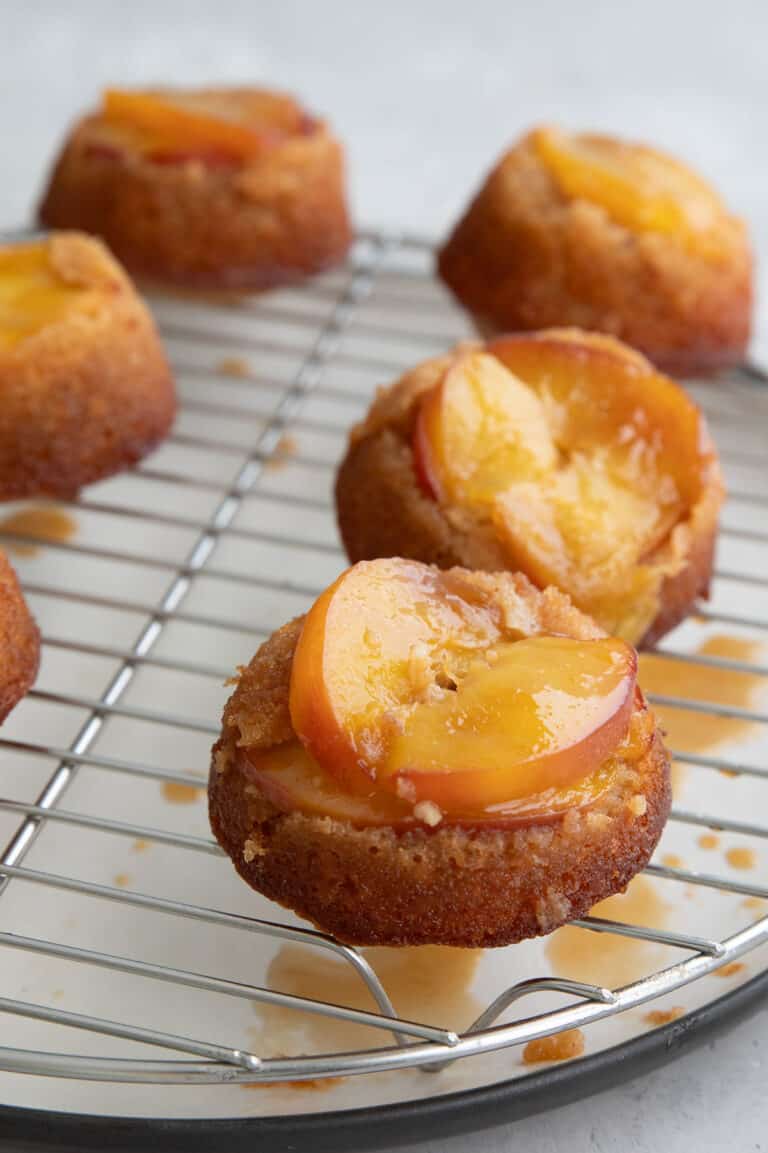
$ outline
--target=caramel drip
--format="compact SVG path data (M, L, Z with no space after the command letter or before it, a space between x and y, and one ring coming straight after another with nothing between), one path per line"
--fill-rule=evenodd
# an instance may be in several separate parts
M570 926L565 926L552 933L545 948L554 974L612 988L619 988L655 970L667 955L663 947L653 943L607 933L598 933ZM632 880L624 893L613 896L597 904L592 910L594 916L656 928L664 928L670 910L650 878L640 875Z
M169 781L165 781L162 785L162 792L165 799L169 802L175 804L190 804L195 802L205 791L203 787L197 787L177 782Z
M728 670L669 659L655 653L645 653L640 656L638 680L645 692L743 708L751 707L768 683L767 679L756 673ZM749 738L760 727L752 722L736 718L721 717L670 706L654 705L654 711L666 735L667 746L673 750L686 753L702 753ZM700 645L694 654L755 663L765 654L765 646L758 642L737 636L713 635ZM673 792L678 793L687 766L673 763Z
M522 1061L526 1064L568 1060L581 1055L584 1051L585 1046L584 1035L580 1029L576 1028L550 1036L535 1039L529 1042L523 1050Z
M438 946L403 948L368 947L363 953L378 975L398 1014L403 1018L458 1030L465 1029L482 1011L484 1005L470 989L482 951ZM298 1012L278 1006L254 1003L260 1023L250 1031L255 1051L268 1055L296 1052L342 1051L368 1045L381 1045L387 1037L383 1032L356 1024ZM380 1012L372 996L360 978L347 963L300 946L286 944L279 949L269 966L265 985L279 991L368 1011Z
M0 532L28 537L41 542L62 542L68 540L77 532L77 521L67 513L54 506L42 505L22 509L0 520ZM35 556L40 552L40 546L30 541L6 541L4 546L8 552L20 556Z

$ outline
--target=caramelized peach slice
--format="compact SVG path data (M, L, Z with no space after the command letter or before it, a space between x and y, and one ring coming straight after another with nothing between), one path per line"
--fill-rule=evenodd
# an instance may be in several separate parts
M65 317L82 295L80 288L67 283L57 274L51 262L47 242L0 247L0 348L10 349L25 338L34 334L47 325Z
M473 352L458 357L449 368L440 383L429 393L420 407L415 430L415 452L420 474L428 489L438 498L453 501L488 501L502 487L514 480L534 479L555 467L558 455L547 424L546 413L535 391L513 375L494 357L484 353Z
M403 732L395 736L380 774L382 783L395 776L399 794L417 802L430 801L446 812L470 814L540 793L543 789L562 790L585 778L611 755L627 732L634 701L637 656L624 642L609 638L585 641L562 637L539 636L499 644L491 661L480 659L473 662L454 691L444 691L440 699L416 706L405 720Z
M344 790L334 776L321 768L297 740L263 753L243 754L246 773L266 799L281 811L302 813L309 816L323 816L359 827L388 827L404 830L419 825L446 824L493 827L521 826L553 820L567 810L584 807L594 802L613 781L612 762L606 762L583 779L564 788L547 790L476 810L455 813L442 810L437 814L434 804L419 807L391 793L376 789L372 782L369 795L352 794ZM626 755L631 756L632 751L627 744Z
M704 420L696 405L679 385L660 373L637 352L608 337L569 330L550 330L538 334L499 338L489 343L487 351L537 392L545 406L550 433L564 452L600 457L607 454L606 466L619 472L623 480L649 495L655 494L662 505L678 502L692 506L701 494L703 479L715 457Z
M291 678L290 705L293 728L312 757L349 792L370 795L372 784L414 804L429 801L452 816L471 816L547 793L554 796L584 780L608 758L627 733L635 692L636 656L622 641L521 636L500 619L500 611L455 574L396 558L362 563L347 571L310 609L295 653Z
M717 229L726 212L719 198L704 180L673 158L645 146L626 143L601 135L572 135L553 129L540 129L533 134L534 148L566 197L587 200L602 207L615 221L636 232L653 231L678 236L685 243L716 256L718 250Z
M337 778L320 767L299 741L280 746L263 753L247 754L246 771L265 797L281 810L302 812L308 815L327 816L359 826L394 826L413 822L413 806L390 793L377 793L372 781L368 780L368 795L350 793L341 786Z
M301 130L306 119L298 105L290 98L267 92L231 90L214 91L150 90L130 91L113 89L104 92L102 118L108 124L135 134L137 142L155 159L180 159L197 156L214 157L219 154L243 161L259 154L275 139Z
M294 659L289 705L294 729L315 759L340 778L347 788L366 792L376 775L391 735L401 725L404 712L420 699L428 699L459 674L472 655L492 645L500 636L499 612L454 576L415 562L395 558L361 563L346 571L315 603L306 618Z
M645 563L696 503L717 465L702 416L680 387L655 371L643 357L608 337L554 329L543 334L501 338L490 343L485 353L459 355L436 387L421 400L414 433L414 462L423 486L439 500L473 510L480 519L492 521L512 567L525 571L541 588L554 583L569 592L579 606L594 615L607 630L636 641L655 617L659 589L673 562Z

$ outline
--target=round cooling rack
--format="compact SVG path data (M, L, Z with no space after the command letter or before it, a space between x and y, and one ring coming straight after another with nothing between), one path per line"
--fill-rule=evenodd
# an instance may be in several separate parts
M706 413L723 461L729 489L711 601L641 661L641 679L665 726L675 755L674 808L654 860L628 890L552 936L501 950L351 949L311 929L245 887L209 835L203 786L230 674L278 624L302 611L343 567L330 491L348 429L364 413L376 386L470 334L466 320L431 277L432 250L415 239L364 233L347 267L302 286L256 298L150 298L177 378L182 409L169 441L134 471L95 486L57 510L61 531L41 541L14 506L0 529L43 633L44 659L38 684L1 730L0 834L7 844L0 868L0 1003L4 1026L0 1066L0 1133L32 1147L206 1149L225 1139L229 1148L349 1149L480 1127L582 1096L663 1061L742 1014L768 988L768 825L759 821L768 791L768 446L768 393L755 369L686 384ZM565 1033L571 1059L533 1063L534 1057L561 1055L537 1043Z

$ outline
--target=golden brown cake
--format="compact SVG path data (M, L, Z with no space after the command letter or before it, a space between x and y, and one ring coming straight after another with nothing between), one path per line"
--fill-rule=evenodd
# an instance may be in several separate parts
M555 583L606 630L635 644L650 645L687 615L698 597L707 595L723 489L717 457L699 409L678 385L656 372L644 357L611 338L572 330L549 330L537 334L503 337L484 345L468 344L414 368L389 388L380 391L366 419L351 432L349 449L337 476L336 501L341 534L351 561L398 554L442 566L521 570L540 588Z
M39 659L39 632L25 602L14 571L4 554L0 551L0 723L32 686L37 674Z
M343 260L351 240L345 197L342 148L325 123L311 116L290 96L259 89L233 89L106 91L100 108L79 121L64 145L40 209L41 221L53 227L81 228L100 235L130 270L168 282L222 289L265 289L316 273Z
M596 135L570 135L554 129L537 129L513 146L494 167L439 253L440 276L476 319L483 334L569 324L608 333L642 350L655 362L677 372L708 371L742 360L749 339L752 298L752 256L745 224L729 213L715 192L697 175L677 161L651 148Z
M276 631L241 672L224 712L221 738L214 747L208 788L212 831L248 884L345 941L356 944L491 946L549 932L624 886L648 860L663 828L670 802L668 755L635 681L635 651L604 634L557 589L537 590L521 575L439 570L397 558L359 564L345 573L303 617Z
M55 233L43 240L0 247L0 500L41 495L70 497L81 487L131 465L151 451L168 432L175 412L174 385L152 319L124 272L98 240L76 233Z

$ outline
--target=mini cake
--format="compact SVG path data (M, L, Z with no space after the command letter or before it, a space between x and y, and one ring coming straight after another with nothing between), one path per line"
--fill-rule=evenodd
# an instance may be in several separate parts
M84 485L107 476L140 460L168 433L175 411L174 385L152 319L125 274L99 241L76 233L61 233L33 242L0 247L0 500L43 495L69 497Z
M42 221L50 226L81 228L100 235L131 270L167 281L219 289L264 289L320 271L343 260L351 240L345 197L342 148L325 124L311 116L290 96L259 89L155 90L107 90L100 108L79 122L64 145L39 212Z
M336 498L340 530L351 561L398 554L445 567L521 570L538 586L557 585L609 632L636 644L651 644L688 614L697 597L707 594L723 490L717 457L698 408L678 385L656 372L644 357L609 337L568 330L549 330L537 334L504 337L484 345L462 345L448 355L419 365L378 396L365 421L354 430L337 478Z
M272 635L241 674L224 712L222 736L214 747L208 791L213 832L247 883L345 941L357 944L491 946L548 932L624 886L647 863L664 825L670 802L668 756L636 682L636 654L625 642L607 637L557 589L536 590L524 576L439 569L392 557L355 565L322 594L304 618L292 621Z
M25 602L14 571L4 554L0 551L0 723L5 718L33 684L37 673L39 660L39 633Z
M605 332L628 342L668 369L685 372L713 370L742 359L749 339L752 296L752 258L745 224L729 213L713 189L681 163L651 148L594 135L570 135L554 129L537 129L508 151L493 169L439 254L439 273L461 303L473 313L483 336L502 331L531 330L553 325L573 325Z

